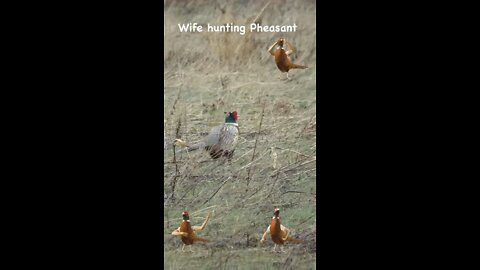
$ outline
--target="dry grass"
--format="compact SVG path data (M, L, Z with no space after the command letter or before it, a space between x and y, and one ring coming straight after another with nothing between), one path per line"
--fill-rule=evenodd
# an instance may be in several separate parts
M215 4L210 1L165 1L164 101L164 187L165 191L164 242L165 269L311 269L315 267L316 239L315 193L316 181L316 125L315 64L316 58L314 1L272 1L257 20L264 25L284 25L296 23L299 27L297 33L254 33L243 36L238 33L180 33L177 23L219 24L224 23L246 24L257 18L267 1L219 1ZM239 112L240 139L233 161L211 160L206 152L200 151L189 153L174 154L173 142L176 137L190 142L198 140L214 126L223 123L224 112L234 110ZM292 229L293 236L306 240L304 244L285 246L287 253L282 255L271 252L273 245L270 239L261 247L259 241L272 216L274 206L281 209L282 223ZM297 47L297 57L294 62L308 65L310 69L290 71L291 80L278 80L279 72L266 49L280 36L284 36ZM184 209L190 211L193 224L201 224L208 212L213 211L213 215L206 229L199 234L212 242L193 245L194 253L186 253L178 257L182 242L169 234L181 224L181 213ZM281 6L274 3L287 3Z

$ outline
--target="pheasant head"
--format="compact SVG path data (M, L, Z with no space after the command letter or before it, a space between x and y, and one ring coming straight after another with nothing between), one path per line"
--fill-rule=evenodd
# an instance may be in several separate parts
M189 220L189 213L186 211L185 211L182 213L183 219L184 220L186 221Z
M279 38L277 41L277 43L282 49L284 45L284 41L285 39L284 38Z
M226 116L227 115L225 119L225 123L237 123L238 118L238 114L235 110L234 112L225 112Z
M274 211L274 216L275 218L279 218L279 213L280 209L279 208L275 208Z

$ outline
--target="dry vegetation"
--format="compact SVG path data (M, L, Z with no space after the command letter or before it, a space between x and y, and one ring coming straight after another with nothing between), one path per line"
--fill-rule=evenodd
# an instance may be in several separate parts
M164 211L164 269L314 269L316 264L316 181L316 88L315 1L272 1L258 17L268 1L176 1L165 1L164 101L164 188L165 192ZM201 139L213 126L223 123L225 111L235 111L239 114L240 139L232 163L212 159L203 151L176 154L172 143L176 137L191 142ZM180 33L177 23L196 22L203 25L229 23L247 25L254 21L266 25L285 25L297 23L297 33L248 33L243 36L237 33ZM291 80L280 80L278 71L267 49L280 36L287 38L298 48L294 62L308 65L308 69L290 71ZM282 223L292 229L291 234L297 238L305 240L305 244L286 244L284 254L272 252L273 244L269 237L265 245L258 244L262 234L270 223L274 207L280 207ZM199 243L193 246L194 252L181 253L181 240L169 234L181 224L183 210L189 210L193 225L200 225L209 211L214 213L205 230L198 234L202 237L209 239L210 243Z

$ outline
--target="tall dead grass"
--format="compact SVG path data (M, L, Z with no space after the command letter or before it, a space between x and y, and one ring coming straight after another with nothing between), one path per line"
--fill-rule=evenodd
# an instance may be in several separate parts
M168 268L179 269L187 265L208 269L214 267L221 269L234 262L247 265L256 262L267 270L273 264L286 268L310 269L305 265L315 263L316 227L315 209L316 205L316 127L315 62L316 58L314 1L273 1L233 1L165 1L164 102L164 189L165 193L164 240L165 256L169 258ZM306 64L311 68L292 72L292 81L278 80L278 71L267 49L280 35L273 33L253 33L243 36L237 33L180 33L177 24L190 22L218 24L225 23L245 24L253 20L265 25L283 25L296 23L299 27L297 32L283 35L297 47L298 54L295 62ZM240 139L232 162L213 160L203 151L187 153L176 153L172 142L177 138L190 142L200 140L214 126L224 122L224 111L234 111L239 112ZM174 255L182 242L169 234L181 223L181 213L184 209L190 211L193 224L201 224L207 213L213 211L212 219L201 235L212 242L193 246L202 255L193 255L179 259ZM258 245L261 235L270 222L274 207L281 207L282 222L292 229L292 235L305 240L305 244L287 246L288 256L280 258L266 251L273 247L271 241L265 246Z

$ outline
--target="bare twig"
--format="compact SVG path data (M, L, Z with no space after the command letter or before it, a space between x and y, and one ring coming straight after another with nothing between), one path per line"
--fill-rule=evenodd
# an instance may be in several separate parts
M176 161L176 148L174 144L173 147L173 162L175 165L175 174L171 183L171 194L170 198L174 201L175 195L174 196L175 192L176 180L177 180L179 172L178 169L178 165Z
M298 226L302 225L312 218L316 216L317 215L313 215L307 218L303 221L302 222L297 224L296 227L300 227Z
M179 178L180 173L176 159L176 147L174 143L173 145L173 162L175 166L175 174L172 181L172 185L171 198L173 202L175 198L175 188L177 180L178 176ZM181 120L179 119L177 124L176 133L176 138L179 138L179 133L181 125Z
M307 123L305 125L303 129L299 133L297 138L300 138L305 131L307 130L308 126L312 121L315 116L316 118L316 114L314 113Z
M269 1L261 10L259 13L252 22L253 23L258 23L258 21L263 14L266 8L267 8L271 1Z
M281 194L282 195L286 194L287 193L308 193L306 192L301 191L297 191L291 190L293 191L286 191Z
M301 166L303 166L309 164L313 162L316 162L316 159L312 159L314 160L307 161L300 164L294 167L287 170L284 170L284 172L292 171L293 170Z
M227 183L227 181L231 179L232 178L231 176L227 178L214 193L201 205L204 205L217 194L220 189Z
M173 115L176 109L176 106L180 98L182 90L182 87L180 87L178 93L178 94L175 100L174 101L171 112L170 111L170 115Z
M268 195L267 194L267 198L271 196L276 183L278 179L280 173L278 172L276 175L276 177L273 184L272 185L272 186Z
M307 155L291 149L283 148L275 146L274 148L286 151L289 151L295 153L304 157L311 157L311 155Z
M255 135L255 142L252 156L251 163L253 163L255 156L258 140L258 136L257 134L260 134L263 120L264 116L265 106L266 108L266 102L264 102L263 106L260 120L258 133ZM248 187L251 177L251 170L253 166L250 166L248 171L247 178L247 189L248 191Z

